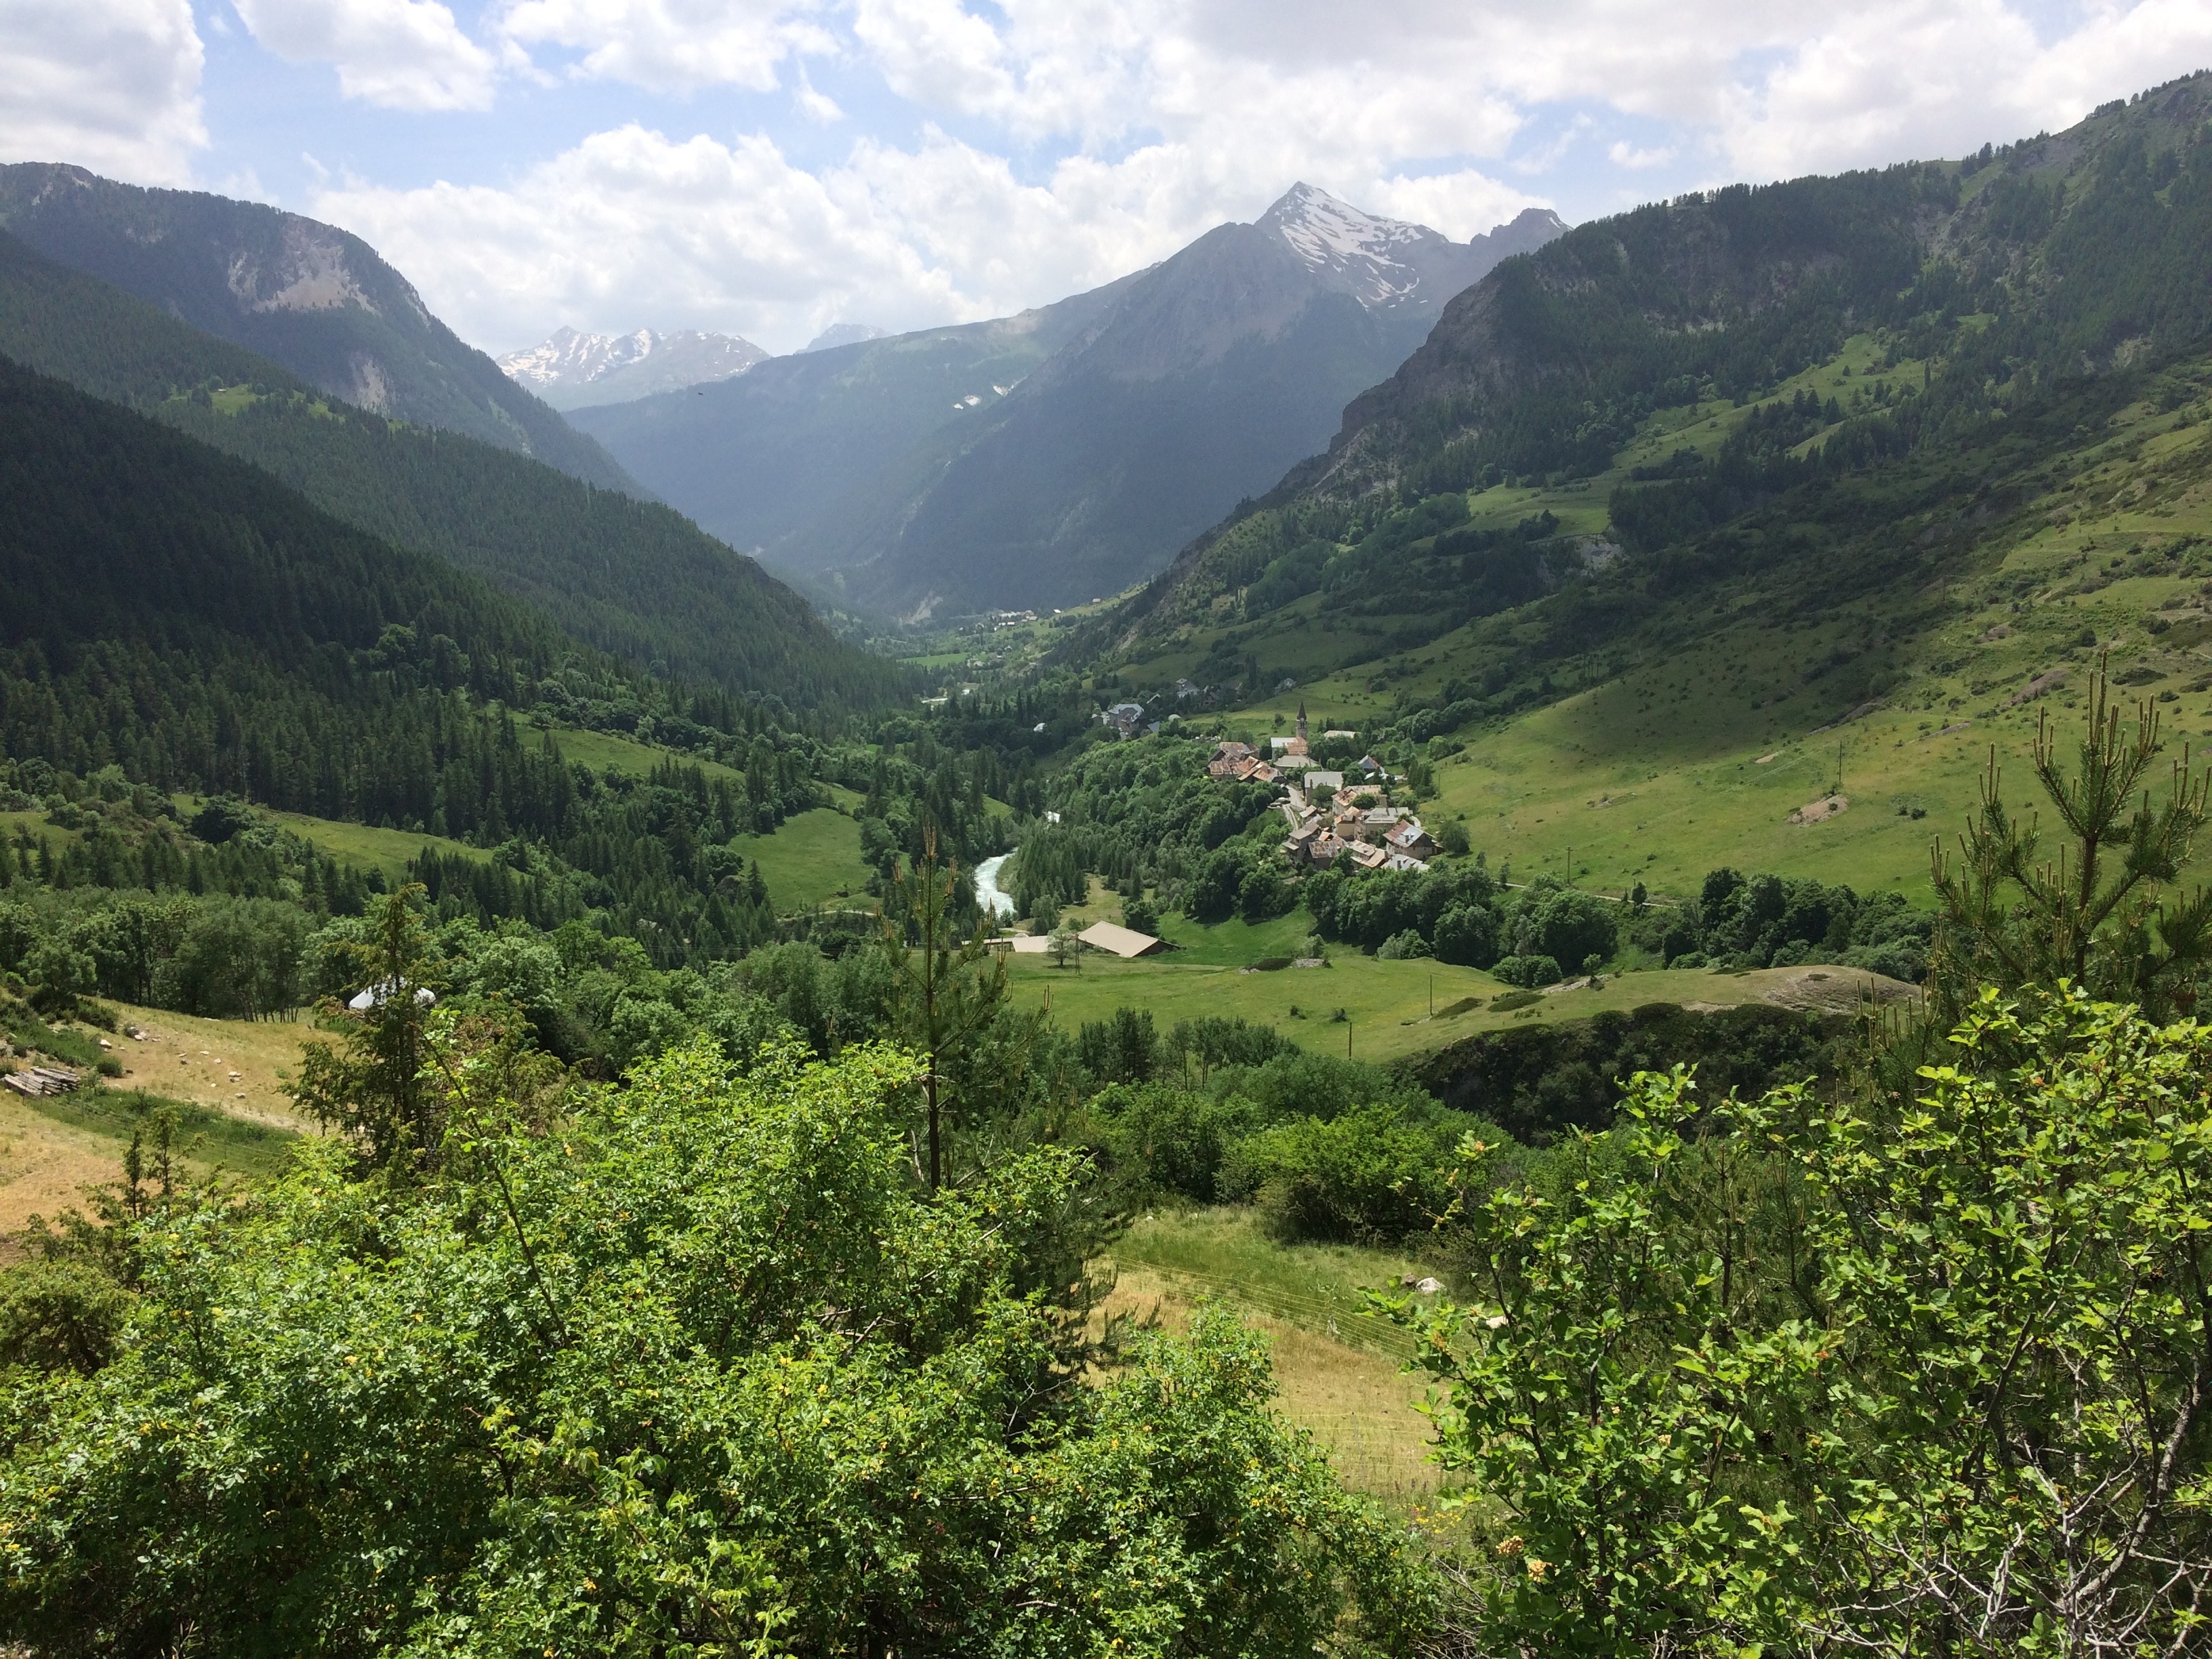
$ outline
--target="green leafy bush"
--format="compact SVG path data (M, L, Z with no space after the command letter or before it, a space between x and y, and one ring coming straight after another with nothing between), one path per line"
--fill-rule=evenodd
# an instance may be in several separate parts
M1461 903L1442 912L1433 929L1433 951L1437 960L1455 965L1487 969L1498 957L1498 926L1495 913L1486 906Z
M1569 887L1547 889L1539 884L1524 891L1515 913L1510 936L1515 957L1552 958L1558 963L1581 964L1591 957L1609 960L1618 946L1618 906Z
M1249 1099L1158 1084L1110 1086L1094 1097L1090 1108L1103 1126L1102 1139L1114 1160L1129 1179L1136 1196L1171 1195L1209 1204L1221 1196L1217 1177L1229 1149L1254 1127L1261 1112Z
M2212 1033L2192 1022L2159 1029L2128 1008L2031 992L2010 1007L1987 994L1918 1079L1911 1109L1789 1088L1749 1102L1698 1101L1686 1073L1641 1075L1612 1134L1574 1139L1544 1168L1498 1182L1468 1212L1469 1276L1482 1300L1414 1316L1422 1364L1448 1393L1443 1458L1496 1504L1477 1553L1475 1652L1651 1653L1695 1631L1705 1651L1802 1652L1826 1639L1865 1652L2002 1655L2193 1650L2203 1644L2202 1582L2212 1541L2198 1494L2212 1469L2202 1417L2212 1348L2200 1287L2212 1281ZM1483 1191L1489 1153L1471 1149L1470 1188Z
M1458 1127L1408 1122L1394 1107L1363 1106L1326 1120L1306 1115L1279 1123L1237 1144L1218 1182L1224 1194L1254 1194L1269 1229L1285 1240L1347 1243L1397 1239L1430 1229L1451 1201L1449 1177Z
M1326 1463L1271 1413L1265 1346L1224 1314L1200 1316L1187 1337L1147 1336L1095 1387L1054 1299L1066 1297L1066 1218L1078 1202L1079 1160L1061 1149L1012 1152L969 1185L924 1194L906 1138L918 1065L877 1048L808 1067L788 1048L743 1079L703 1043L647 1066L629 1090L593 1094L557 1136L520 1131L489 1106L456 1100L447 1177L411 1194L345 1180L337 1149L318 1145L250 1204L179 1199L128 1230L143 1285L120 1338L94 1374L11 1372L0 1385L0 1628L42 1653L398 1654L733 1651L763 1638L788 1652L1145 1650L1168 1630L1189 1650L1291 1656L1339 1638L1402 1650L1432 1617L1436 1599L1380 1516L1339 1488Z
M118 1284L88 1263L66 1260L33 1261L0 1273L0 1372L9 1367L93 1373L109 1362L130 1310L131 1297Z

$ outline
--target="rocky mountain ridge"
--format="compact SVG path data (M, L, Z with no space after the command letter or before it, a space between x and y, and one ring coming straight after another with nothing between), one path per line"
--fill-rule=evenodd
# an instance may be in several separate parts
M377 414L464 434L533 457L593 484L637 492L637 486L601 448L504 374L488 356L468 346L432 313L411 283L361 239L337 228L264 205L202 192L134 187L61 163L0 165L0 225L48 259L128 291L194 327L272 360L318 389Z

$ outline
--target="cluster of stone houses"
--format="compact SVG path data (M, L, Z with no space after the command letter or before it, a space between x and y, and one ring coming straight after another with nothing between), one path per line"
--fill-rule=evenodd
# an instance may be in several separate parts
M1207 766L1208 776L1216 780L1274 783L1282 778L1285 770L1263 760L1251 746L1237 741L1219 742Z
M1283 846L1286 855L1295 866L1320 870L1347 860L1354 868L1422 870L1439 850L1415 816L1406 809L1384 805L1362 807L1348 801L1323 809L1312 805L1303 791L1293 787L1280 806L1291 827Z
M1344 773L1316 768L1310 756L1305 710L1300 704L1294 737L1272 739L1277 751L1267 759L1243 742L1221 741L1208 764L1208 776L1224 780L1285 784L1279 807L1291 828L1283 849L1294 866L1326 869L1347 858L1356 868L1422 870L1438 849L1409 810L1382 805L1356 805L1357 786L1347 791ZM1388 776L1372 755L1363 757L1356 769L1370 780ZM1313 801L1325 786L1335 797L1326 809ZM1356 734L1334 732L1325 735L1351 738Z

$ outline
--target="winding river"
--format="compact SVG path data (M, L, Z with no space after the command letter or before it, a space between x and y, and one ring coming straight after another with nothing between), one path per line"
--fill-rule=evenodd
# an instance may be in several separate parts
M985 913L996 920L1012 920L1018 909L1015 902L998 886L997 876L1011 854L997 855L981 861L975 866L975 878L978 900Z

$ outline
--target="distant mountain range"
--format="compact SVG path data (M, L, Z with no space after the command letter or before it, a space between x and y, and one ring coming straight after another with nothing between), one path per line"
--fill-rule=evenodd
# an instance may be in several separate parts
M647 329L615 336L585 333L564 326L541 344L495 359L498 367L512 379L560 411L629 400L731 378L745 372L769 355L742 337L686 330L664 335Z
M574 418L650 487L716 533L850 605L918 617L992 607L1070 605L1115 591L1160 569L1194 535L1326 442L1349 398L1388 376L1424 339L1448 301L1509 256L1537 249L1566 229L1554 214L1535 209L1470 243L1368 214L1301 183L1255 223L1223 225L1156 267L1011 319L912 333L769 361L738 378L685 393L577 410Z
M185 323L278 363L312 386L374 413L462 434L531 456L594 484L639 493L635 483L599 447L458 337L428 310L412 285L360 239L328 225L263 205L198 192L145 189L104 179L71 165L31 163L0 167L0 226L51 260L132 293Z

